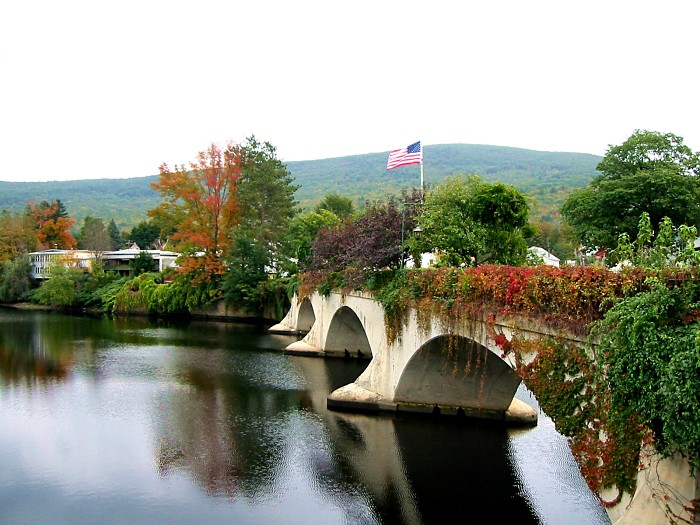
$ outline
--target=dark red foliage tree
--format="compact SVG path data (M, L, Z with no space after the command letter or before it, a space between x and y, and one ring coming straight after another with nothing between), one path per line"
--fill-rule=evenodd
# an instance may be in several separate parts
M407 238L406 232L411 232L416 224L416 218L420 211L420 193L415 189L412 194L403 194L399 203L394 197L385 202L378 201L367 204L359 218L346 220L340 227L321 230L312 246L313 254L309 270L337 271L349 268L364 270L374 270L386 268L399 268L405 260L406 252L401 242Z

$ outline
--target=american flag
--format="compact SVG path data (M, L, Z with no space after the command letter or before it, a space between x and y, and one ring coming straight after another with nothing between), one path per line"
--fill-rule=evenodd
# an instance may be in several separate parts
M398 149L390 152L387 164L387 171L401 166L416 164L422 164L422 153L420 141L419 141L404 148Z

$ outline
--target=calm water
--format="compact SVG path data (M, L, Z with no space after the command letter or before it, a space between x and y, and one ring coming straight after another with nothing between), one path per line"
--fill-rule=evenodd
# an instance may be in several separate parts
M178 323L132 319L87 318L0 309L0 522L4 524L296 524L491 523L604 524L610 522L580 476L565 441L543 414L536 429L508 430L491 424L424 417L373 416L326 411L325 398L330 391L354 380L366 364L353 360L308 358L284 355L280 350L295 339L268 334L261 328L219 323ZM520 398L535 404L525 390Z

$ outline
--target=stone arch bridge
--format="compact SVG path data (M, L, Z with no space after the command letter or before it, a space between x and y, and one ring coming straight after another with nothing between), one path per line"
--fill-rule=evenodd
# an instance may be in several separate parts
M513 424L535 425L538 415L530 406L514 397L521 380L514 370L513 356L502 357L503 350L495 343L494 336L498 332L510 339L515 329L522 335L562 337L581 344L583 340L570 333L555 333L531 320L522 319L492 322L473 320L466 324L448 327L438 319L419 319L419 313L411 309L395 337L388 338L383 306L371 294L360 292L323 296L316 292L300 301L295 297L286 318L269 330L275 332L307 334L303 339L288 346L285 351L291 354L372 359L367 368L356 381L331 393L327 401L330 409L425 412L497 419Z

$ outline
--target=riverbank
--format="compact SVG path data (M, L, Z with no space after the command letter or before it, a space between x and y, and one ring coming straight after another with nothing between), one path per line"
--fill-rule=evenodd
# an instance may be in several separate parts
M25 302L15 303L0 303L0 308L4 308L29 311L49 311L74 315L89 315L93 316L108 315L162 318L183 318L210 321L252 324L256 325L273 326L281 320L275 317L267 317L274 315L272 308L261 316L250 313L226 304L222 300L212 305L202 307L185 314L162 314L143 312L137 312L117 311L109 312L103 309L66 307Z

